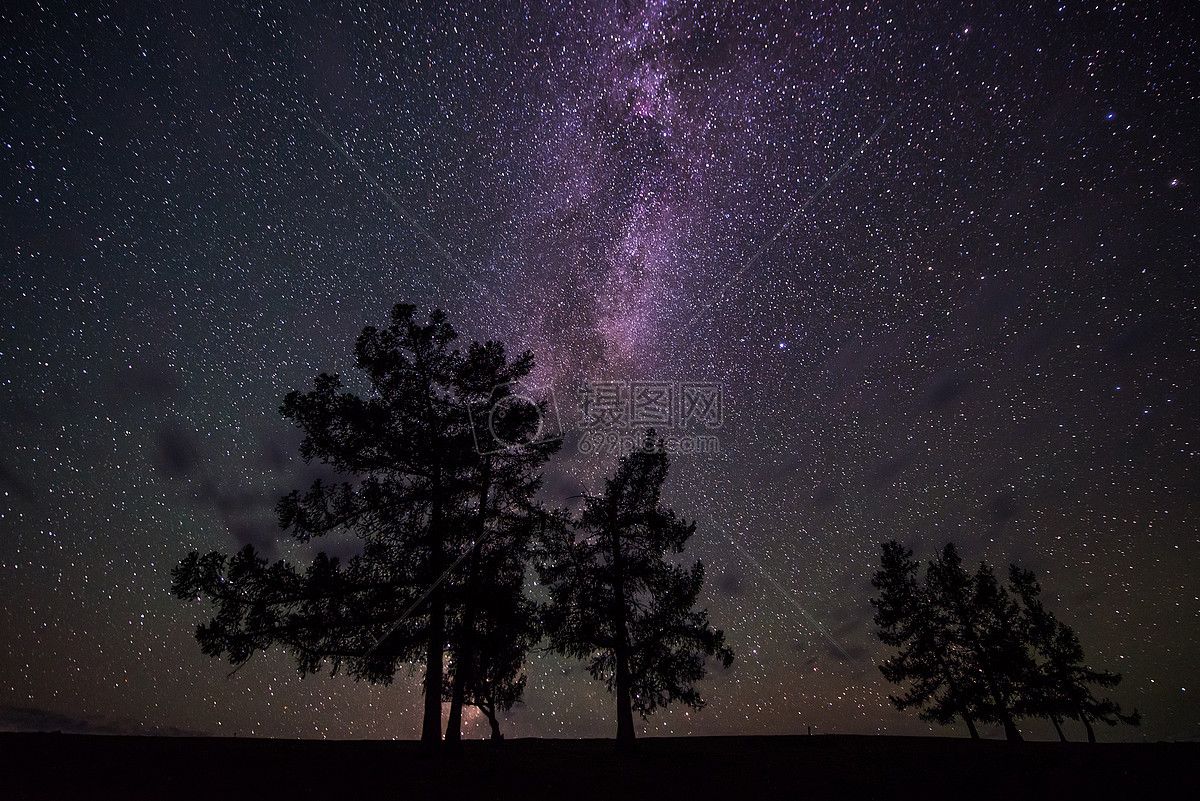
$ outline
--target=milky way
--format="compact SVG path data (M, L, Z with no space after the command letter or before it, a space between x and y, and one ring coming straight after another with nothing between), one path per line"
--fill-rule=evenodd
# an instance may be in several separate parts
M1100 732L1110 738L1196 738L1197 592L1196 217L1198 78L1194 13L1129 7L1016 10L931 4L774 7L577 2L402 12L374 5L330 5L320 10L6 11L0 67L3 286L0 292L0 607L0 727L338 737L414 737L419 725L419 676L378 688L323 676L300 680L282 654L262 654L237 673L203 656L191 635L204 610L169 597L170 569L188 551L256 546L273 558L311 553L279 539L272 512L277 496L314 479L277 405L324 370L352 375L352 339L400 301L446 310L464 340L493 338L537 356L536 388L553 398L567 438L547 477L547 501L565 505L598 488L614 460L582 449L581 391L593 382L719 385L724 403L717 452L676 457L667 500L698 527L689 555L707 564L705 603L739 657L701 685L709 707L653 716L645 733L930 732L929 726L890 706L868 600L880 540L896 536L925 557L950 539L969 557L1036 568L1054 610L1077 627L1092 662L1126 675L1114 697L1144 712L1144 726ZM504 722L510 736L611 736L610 698L571 661L535 652L525 701Z

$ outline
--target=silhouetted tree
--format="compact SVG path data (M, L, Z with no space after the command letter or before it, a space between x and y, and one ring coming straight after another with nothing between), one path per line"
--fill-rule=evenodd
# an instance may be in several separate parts
M542 484L540 470L561 445L560 439L537 436L545 416L553 410L514 393L514 389L533 369L533 355L527 351L510 363L500 343L471 344L455 380L456 393L468 409L476 458L469 462L466 478L469 494L465 525L472 533L471 551L461 579L453 581L454 605L458 612L450 633L454 656L449 676L447 742L456 743L461 739L462 705L473 704L488 716L495 739L498 733L497 711L507 710L519 699L525 685L521 671L528 649L541 638L532 604L523 597L524 579L533 529L543 525L549 514L534 499Z
M880 665L881 672L889 682L909 686L902 695L888 697L899 710L916 708L923 720L947 726L957 718L962 718L973 740L979 738L968 688L973 684L959 654L945 647L952 637L949 620L931 602L924 586L917 577L921 566L910 551L895 540L883 544L882 564L871 581L879 596L869 599L876 610L874 621L879 628L878 635L884 644L897 648L899 652Z
M1001 724L1009 741L1023 740L1014 720L1014 710L1021 696L1022 680L1030 670L1030 658L1014 622L1017 616L1017 607L990 567L982 561L973 576L964 568L955 546L949 542L936 560L930 563L926 578L926 586L932 605L946 619L948 638L944 645L955 653L973 677L968 694L976 719Z
M1021 604L1017 625L1037 660L1026 682L1022 710L1026 714L1047 718L1052 722L1060 739L1065 742L1066 738L1061 726L1063 719L1074 719L1083 723L1090 743L1096 742L1093 722L1100 721L1112 726L1120 722L1135 726L1140 725L1141 717L1136 708L1130 716L1122 714L1120 706L1108 698L1096 698L1090 687L1113 688L1122 680L1120 674L1093 670L1084 664L1084 653L1077 634L1046 608L1039 598L1041 587L1033 572L1011 565L1009 585Z
M303 571L282 560L270 565L249 546L231 558L220 553L190 554L173 570L173 591L181 598L207 597L216 604L216 615L195 633L204 652L242 665L256 652L278 644L294 655L301 675L318 671L327 662L333 674L343 668L355 678L388 684L401 664L425 661L422 742L440 742L444 652L461 648L464 626L452 627L470 604L449 580L469 556L481 554L489 537L496 551L506 542L506 521L492 509L502 507L509 517L520 515L520 490L514 478L495 501L477 437L472 433L472 405L479 397L474 383L489 376L510 380L527 374L533 361L527 353L510 366L498 345L473 346L466 359L451 347L457 336L441 312L433 311L427 324L416 323L414 306L397 304L388 329L365 328L355 344L356 365L367 377L368 392L362 397L344 389L340 376L319 375L311 392L290 392L280 411L305 432L300 451L305 461L319 460L347 479L336 486L317 480L306 493L292 492L277 504L281 527L302 543L343 530L361 539L362 551L345 563L321 553ZM536 492L537 480L524 475L525 486ZM514 433L528 428L517 413ZM522 463L540 466L544 455Z
M666 560L666 554L680 553L696 528L660 505L661 488L669 467L667 456L650 431L641 448L620 459L614 478L607 479L602 497L587 498L572 530L568 527L550 529L545 538L546 560L538 568L550 595L545 624L554 650L588 661L592 678L604 680L617 702L617 748L632 749L635 736L632 714L635 710L644 717L676 700L698 710L705 704L694 684L706 674L706 657L715 657L728 668L734 655L725 644L723 632L711 628L706 611L693 609L703 585L704 569L699 561L690 568Z
M477 707L488 720L493 741L503 739L499 724L499 714L508 710L521 699L527 680L524 669L528 652L543 637L537 605L524 594L525 563L520 552L509 550L484 563L476 576L474 591L476 608L473 632L473 658L468 673L462 670L462 659L455 659L448 667L444 696L445 700L452 700L455 690L461 688L461 704Z
M1001 723L1009 740L1022 740L1013 717L1031 661L1014 623L1018 609L989 566L982 563L973 575L964 568L955 547L950 543L927 567L923 584L917 581L919 566L910 552L894 541L883 544L883 561L872 582L881 595L873 600L881 641L901 650L880 667L886 679L897 684L909 683L905 694L890 698L899 709L918 708L922 719L946 724L961 716L973 737L978 737L976 722Z

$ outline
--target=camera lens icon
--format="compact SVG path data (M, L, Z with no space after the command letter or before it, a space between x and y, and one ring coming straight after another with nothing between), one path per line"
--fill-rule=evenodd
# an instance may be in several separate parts
M516 450L560 438L563 434L561 421L553 391L520 390L508 383L494 387L483 409L468 408L475 447L478 453L484 455Z

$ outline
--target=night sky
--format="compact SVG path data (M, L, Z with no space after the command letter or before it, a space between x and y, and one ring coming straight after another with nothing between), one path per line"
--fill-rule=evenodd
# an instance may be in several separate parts
M567 437L546 475L548 503L599 490L615 458L581 452L579 388L586 382L707 382L723 388L719 452L675 457L666 500L699 526L688 553L708 566L704 602L739 658L701 684L709 707L654 715L639 734L946 733L890 706L868 599L881 541L895 536L925 558L952 539L968 558L1037 569L1051 607L1078 630L1092 664L1125 674L1113 698L1145 715L1141 729L1099 727L1101 739L1200 737L1200 598L1197 217L1200 87L1196 9L1087 3L880 7L862 2L753 10L749 4L582 2L412 12L366 3L323 7L149 10L43 4L2 12L0 79L0 729L411 739L420 732L419 674L382 688L322 675L301 680L285 654L258 655L240 671L202 655L192 633L207 609L170 596L170 569L189 551L256 546L273 558L312 554L280 539L272 508L279 495L313 481L278 404L322 371L352 373L353 337L399 302L446 310L465 343L490 338L537 355L536 384L553 394ZM578 662L534 652L526 698L503 725L511 736L613 736L614 703ZM1028 736L1053 738L1050 727L1024 721ZM470 717L465 736L484 736L486 725Z

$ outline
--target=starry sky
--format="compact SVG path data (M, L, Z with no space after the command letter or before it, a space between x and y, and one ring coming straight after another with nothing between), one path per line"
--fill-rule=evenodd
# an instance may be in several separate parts
M323 675L300 680L286 656L268 652L237 672L202 655L191 634L206 610L170 596L170 570L186 552L254 545L273 558L312 555L278 537L274 501L316 474L298 458L299 436L276 413L282 397L324 371L350 374L353 337L399 302L446 310L464 340L494 338L537 355L536 384L554 397L567 437L545 478L548 503L598 489L615 459L580 449L578 389L587 382L711 382L724 391L718 452L676 457L666 500L698 526L688 554L707 564L706 606L739 658L704 682L705 710L670 709L641 726L642 734L931 733L931 727L889 705L868 603L881 540L897 537L924 558L952 539L968 558L1037 569L1052 609L1076 627L1093 664L1125 674L1113 697L1145 714L1142 728L1101 729L1102 739L1176 739L1200 737L1200 599L1197 224L1200 80L1194 8L1110 4L722 4L572 1L400 10L376 3L152 7L42 2L0 12L0 631L0 728L341 738L415 738L420 728L418 676L381 688ZM613 736L612 701L576 662L536 651L525 700L503 723L508 736ZM483 736L487 725L468 717L466 736ZM1026 721L1027 736L1054 736Z

